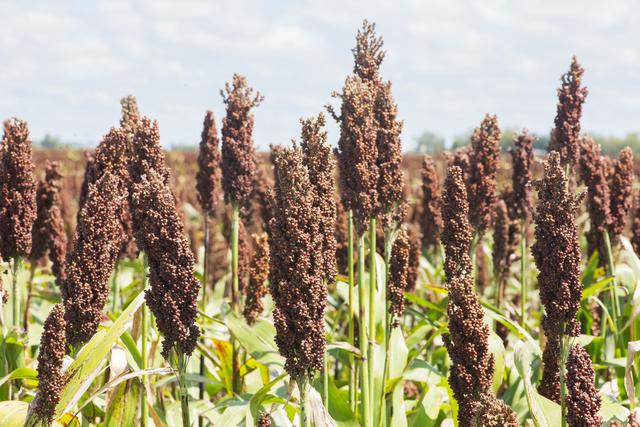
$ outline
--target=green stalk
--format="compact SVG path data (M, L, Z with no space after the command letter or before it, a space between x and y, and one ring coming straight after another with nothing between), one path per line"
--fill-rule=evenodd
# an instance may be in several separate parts
M353 213L350 208L347 213L348 217L348 256L349 304L349 315L348 332L349 342L351 345L355 345L355 312L354 307L355 297L354 293L355 283L353 263L353 259L354 255L353 251L354 247L353 230ZM354 358L353 354L349 353L349 399L351 410L355 413L357 407L356 402L356 378Z
M361 383L362 419L362 426L366 427L370 427L370 403L369 380L369 369L368 371L369 360L367 356L367 328L365 318L365 285L364 276L365 270L364 266L365 262L365 232L358 236L357 244L358 256L358 276L359 316L359 346L362 357L361 376Z
M147 369L148 365L147 342L148 316L146 303L141 306L141 369L143 370ZM142 426L146 427L148 424L149 413L148 412L147 398L146 375L140 378L143 386L143 388L140 397ZM143 252L143 289L147 289L148 274L147 276L148 260L148 255Z
M391 357L389 345L389 337L391 329L390 308L389 303L386 298L386 291L389 280L390 264L392 248L392 237L393 231L391 227L385 231L384 236L385 285L383 293L383 297L385 310L385 324L383 330L383 345L385 349L385 354L382 384L380 396L380 401L379 426L386 426L386 404L385 385L388 375L388 362L390 357Z
M28 336L28 331L30 311L30 305L32 296L33 282L34 277L36 268L36 264L34 260L30 264L30 271L28 284L28 288L26 302L23 319L23 329Z
M204 251L203 270L201 310L204 314L206 312L207 296L208 262L209 256L208 252L209 250L209 235L208 216L207 212L203 212L204 218L203 222L204 234ZM199 375L204 378L205 370L205 360L204 355L201 354L199 364ZM200 400L204 400L204 383L199 381L199 393L198 395ZM204 423L204 417L200 416L198 419L198 423L199 427L202 427Z
M376 218L371 218L369 228L369 331L368 354L369 364L368 362L369 380L369 395L372 403L375 396L375 386L374 382L375 374L375 368L374 357L376 337L375 309L376 299ZM374 420L373 405L371 405L371 412L370 417L372 423Z
M527 239L525 225L525 220L521 220L521 224L520 267L520 282L521 287L520 308L520 313L521 325L526 331L526 303L527 295L526 270L527 244Z
M238 244L239 222L239 205L235 202L232 207L231 229L231 233L232 289L231 300L232 298L232 309L236 315L239 315L239 285L238 262ZM239 356L239 349L232 335L232 346L233 350L232 355L232 388L234 392L238 393L240 388L239 385L240 381L239 374L239 366L238 362Z
M607 259L608 273L611 278L612 276L612 285L610 289L610 296L612 305L612 309L615 321L617 327L617 322L620 312L617 295L615 275L615 271L613 259L613 253L609 233L605 230L604 237L607 254Z
M21 256L17 256L13 259L12 272L12 324L16 329L20 329L20 307L21 295L20 288L18 285L18 277L22 268L23 263L23 259Z
M309 415L308 399L307 392L307 379L305 376L301 376L297 381L300 397L300 403L301 427L311 427L311 422Z
M178 349L178 377L181 405L182 421L183 427L190 427L189 399L188 391L186 385L186 368L188 363L182 350Z
M328 410L329 406L329 382L328 359L328 355L325 347L323 359L323 370L322 374L323 384L323 395L322 393L323 403L324 407Z

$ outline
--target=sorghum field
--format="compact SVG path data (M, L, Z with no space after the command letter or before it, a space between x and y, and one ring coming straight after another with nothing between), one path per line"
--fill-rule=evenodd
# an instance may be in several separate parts
M93 151L32 149L26 120L7 118L0 148L0 250L1 258L0 425L141 426L537 426L638 426L637 397L640 368L640 217L632 151L624 148L616 158L606 157L594 141L581 133L581 110L589 93L582 83L584 70L574 57L559 83L556 115L547 152L533 152L535 138L525 130L514 138L510 152L500 153L501 128L495 115L481 117L466 147L432 156L402 156L402 126L389 82L378 72L386 51L373 25L365 21L356 36L353 69L327 106L318 105L318 116L300 120L300 135L295 143L271 147L270 153L256 153L251 132L263 97L238 73L221 90L226 116L204 115L200 152L162 151L159 124L139 111L134 96L123 97L121 123L105 123L105 136ZM340 140L329 142L324 127L329 119L339 123Z

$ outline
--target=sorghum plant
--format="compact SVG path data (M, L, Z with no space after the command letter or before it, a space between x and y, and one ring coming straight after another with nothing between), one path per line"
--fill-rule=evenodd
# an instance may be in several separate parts
M425 155L423 159L421 172L422 186L422 197L420 223L422 235L422 246L426 249L435 248L439 241L440 233L443 227L441 213L441 197L439 185L439 178L435 163L431 156Z
M249 272L249 280L248 285L245 290L246 299L243 314L248 324L252 325L264 309L262 298L267 294L267 287L266 283L269 273L269 246L267 234L263 232L262 234L252 234L253 248L253 252Z
M595 385L595 375L590 356L582 346L578 344L572 346L569 352L567 360L567 379L566 377L568 391L567 396L567 419L569 427L598 427L602 425L602 420L599 414L601 403L601 399L598 391Z

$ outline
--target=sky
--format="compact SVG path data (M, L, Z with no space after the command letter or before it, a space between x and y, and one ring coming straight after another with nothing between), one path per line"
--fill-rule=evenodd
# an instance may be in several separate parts
M198 144L205 110L213 110L218 120L225 114L220 91L236 71L246 76L250 84L265 96L263 104L255 110L254 140L260 149L299 138L299 118L315 115L331 100L331 91L340 90L353 65L352 51L356 32L364 18L377 23L377 32L384 37L387 55L381 69L382 77L392 82L400 117L404 121L403 142L408 149L420 133L430 130L450 140L478 125L486 113L497 114L502 128L525 128L547 135L553 123L559 78L568 69L574 53L585 69L584 83L590 88L583 116L583 130L595 133L620 136L640 129L640 5L632 0L614 1L403 0L393 1L306 0L130 1L0 1L3 18L0 27L0 119L17 116L28 121L34 141L48 133L65 141L94 146L120 118L119 98L134 93L143 114L158 120L163 145ZM331 143L338 141L338 129L332 122L328 127Z

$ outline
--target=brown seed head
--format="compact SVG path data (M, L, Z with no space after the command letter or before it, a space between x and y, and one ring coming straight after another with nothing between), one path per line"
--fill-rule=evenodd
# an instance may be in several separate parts
M50 425L53 421L56 407L60 399L61 393L65 385L65 380L63 372L63 363L65 355L65 323L63 306L56 304L45 320L40 341L40 350L38 356L38 390L32 404L32 409L35 416Z
M448 153L448 166L455 165L453 166L458 166L461 170L463 181L466 185L469 179L470 169L470 165L469 152L472 148L468 146L466 147L461 147L456 149L453 154Z
M620 151L618 158L614 163L613 172L609 178L610 184L610 201L611 223L609 227L609 231L613 241L623 234L625 227L626 219L633 203L632 190L634 174L633 165L633 153L629 146Z
M198 170L196 178L197 182L196 186L198 193L198 200L204 212L209 216L213 216L219 199L220 184L221 178L220 163L221 155L219 149L219 141L213 112L207 111L205 116L198 158Z
M408 229L409 247L410 245L407 279L407 285L406 290L409 292L413 292L416 288L420 262L420 258L422 251L422 243L420 234L415 227L410 227Z
M579 332L579 324L576 318L576 313L580 306L582 291L579 268L580 262L580 251L575 217L579 202L575 195L567 191L567 182L560 163L560 155L553 151L545 164L543 180L534 183L538 193L538 204L534 213L535 229L535 241L532 250L539 273L538 280L541 301L545 309L542 326L548 341L543 356L544 367L543 376L539 390L546 397L556 401L559 386L558 360L559 354L559 337L563 334L575 337Z
M421 172L422 182L422 205L420 221L422 236L422 243L425 248L434 248L438 243L443 225L441 210L441 199L439 179L435 163L431 156L425 155L423 159Z
M403 127L403 122L397 119L397 107L391 93L391 82L378 84L375 103L375 115L378 128L377 139L378 190L379 202L381 206L381 221L383 228L387 229L403 221L406 202L404 195L404 177L402 167L402 151L400 135Z
M176 345L177 351L189 355L193 352L200 332L195 322L197 311L197 299L201 284L194 276L194 258L185 235L184 226L177 209L175 197L165 183L162 176L152 169L148 174L132 186L131 209L136 240L139 246L148 256L150 272L150 287L145 296L147 304L155 316L157 327L164 337L162 356L168 359L172 348Z
M493 238L492 255L494 276L501 279L508 273L510 267L514 249L510 235L511 221L508 214L508 210L504 200L499 200L495 208L495 213L493 217Z
M121 108L121 115L120 126L129 134L133 134L140 121L140 117L141 118L137 104L136 98L132 95L128 95L120 100Z
M225 91L220 91L227 108L226 115L223 120L222 131L222 184L224 192L225 202L232 204L237 204L243 207L247 207L251 197L256 173L256 162L252 137L254 118L251 109L258 106L264 98L259 93L253 94L253 89L248 86L246 78L238 74L234 74L232 83L225 84Z
M385 52L382 48L383 44L383 38L376 35L375 28L375 23L371 23L365 19L362 24L362 28L358 30L356 37L356 46L352 50L354 58L354 73L360 77L364 81L375 81L379 79L379 67L385 56Z
M109 279L114 267L121 243L120 225L118 216L125 201L119 178L107 171L95 184L90 184L86 202L80 212L72 250L68 255L66 265L66 278L61 289L65 307L67 345L77 345L88 341L96 331L102 318L102 312L109 293Z
M602 266L607 264L606 253L607 255L604 236L612 220L610 212L610 198L609 187L607 183L607 167L605 159L602 155L600 146L596 144L593 140L587 137L582 141L579 162L579 169L581 179L588 188L587 197L587 209L590 219L590 228L587 234L588 248L589 257L596 249L599 254L599 262Z
M467 183L469 203L469 221L478 234L482 235L490 223L491 215L496 199L496 178L500 153L500 144L501 132L498 126L496 116L486 115L479 128L475 129L471 139L472 149L469 157L470 167L469 178Z
M462 178L461 169L457 166L449 166L444 184L443 203L442 207L443 227L441 239L445 249L446 258L445 263L445 273L448 281L461 276L471 274L471 260L469 255L471 243L471 229L468 218L469 207L467 197L466 188Z
M271 249L270 264L270 288L275 304L273 315L276 332L276 342L282 355L286 358L285 368L293 378L308 376L322 368L326 341L324 327L324 316L327 292L324 270L323 250L324 238L320 233L319 213L316 190L310 181L309 172L303 161L304 157L302 150L295 146L291 148L273 147L273 152L275 183L274 214L270 226L269 244Z
M513 196L508 206L511 220L527 220L531 209L531 194L532 166L534 161L533 148L536 138L525 129L519 134L515 138L513 147L509 148L512 160L512 180Z
M557 112L554 122L555 126L551 133L551 138L549 143L548 152L556 151L560 152L561 162L563 166L568 164L572 166L578 161L579 154L582 106L586 98L588 91L586 87L581 87L584 70L577 61L577 57L573 56L570 70L562 76L561 85L557 92L558 96Z
M155 171L162 179L163 183L167 186L170 181L170 172L167 166L161 145L158 125L156 121L152 121L146 117L143 117L135 130L131 158L129 165L129 171L131 182L136 183L140 182L144 180L143 176L149 176L151 171Z
M633 221L631 227L632 234L631 241L633 247L636 254L640 256L640 197L636 201L636 206L635 208Z
M30 258L35 261L42 258L48 250L52 266L52 272L57 277L56 283L60 286L64 280L65 257L68 244L64 221L62 216L61 183L62 176L59 171L59 163L46 161L45 179L39 182L37 192L37 216L33 228L33 244Z
M340 182L340 190L342 202L346 209L352 209L357 233L364 233L371 218L375 218L379 211L379 199L377 186L379 174L377 164L378 152L376 143L377 129L374 112L375 90L372 84L364 83L358 76L348 76L345 82L342 94L336 95L342 99L341 113L339 117L329 108L330 112L340 124L340 136L337 153Z
M408 273L411 247L410 246L406 228L402 226L398 233L392 247L389 271L389 278L386 291L389 304L389 312L391 316L391 328L399 326L404 310L404 293L408 285Z
M271 418L268 412L262 412L259 417L257 424L257 427L271 427L272 425Z
M22 256L27 256L31 253L32 239L32 227L36 217L36 184L34 180L34 166L32 160L32 148L27 123L17 118L13 118L4 122L4 132L0 149L0 256L6 259Z
M590 357L583 347L579 345L572 346L567 359L567 375L566 379L567 383L567 419L569 427L598 427L602 425L602 420L598 412L601 406L601 399L598 391L595 386L595 374Z
M267 234L263 232L261 235L253 234L251 236L253 244L253 255L251 259L249 274L249 283L245 290L246 299L245 301L244 316L248 324L252 325L260 314L264 311L264 306L262 300L267 292L266 280L268 279L269 271L269 247Z

